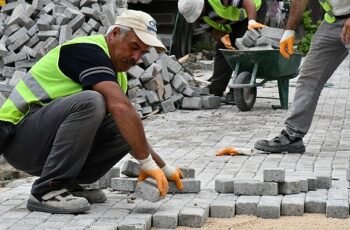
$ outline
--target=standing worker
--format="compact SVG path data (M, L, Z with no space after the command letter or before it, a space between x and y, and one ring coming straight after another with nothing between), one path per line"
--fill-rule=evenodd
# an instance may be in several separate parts
M117 17L115 25L108 29L107 36L99 35L79 37L54 48L37 62L17 85L0 109L0 124L3 128L0 133L12 129L14 135L7 145L2 147L5 158L13 167L39 177L33 184L27 206L28 210L55 213L78 213L86 211L90 208L90 203L104 202L106 198L102 190L84 190L78 184L92 183L101 177L129 152L140 162L140 171L139 180L144 180L148 177L155 178L161 196L166 196L168 189L168 179L176 182L178 188L182 190L181 173L179 169L165 164L161 158L155 153L147 142L141 120L126 96L127 82L125 71L135 64L151 46L162 50L166 49L158 39L156 33L156 21L149 15L140 11L127 10L122 15Z
M235 48L235 40L238 38L243 37L247 29L259 29L263 27L263 24L257 22L264 22L266 13L266 2L263 0L178 0L178 6L179 12L183 15L187 22L191 23L198 21L200 25L205 31L209 32L216 42L214 62L214 69L212 77L210 79L209 92L217 96L222 96L226 89L232 74L232 70L219 49L231 49ZM227 97L227 99L231 98L227 103L232 103L233 97Z
M255 143L255 148L263 151L275 153L285 152L292 153L305 153L305 147L302 139L307 133L310 127L320 94L326 82L330 78L337 68L348 55L350 46L350 0L320 0L321 5L325 11L324 19L320 26L313 37L309 52L306 56L300 71L293 103L291 114L285 122L286 127L279 135L271 140L260 140ZM289 58L293 53L294 38L295 30L302 15L308 3L308 0L291 0L290 13L286 28L280 43L280 52L285 58Z

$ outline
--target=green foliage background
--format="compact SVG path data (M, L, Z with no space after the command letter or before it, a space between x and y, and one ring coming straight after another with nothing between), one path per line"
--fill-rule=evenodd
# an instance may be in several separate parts
M297 51L305 55L307 54L310 48L312 37L321 23L321 21L319 20L315 23L312 22L311 15L311 10L307 11L305 11L301 20L301 22L304 27L305 32L304 35L298 45Z

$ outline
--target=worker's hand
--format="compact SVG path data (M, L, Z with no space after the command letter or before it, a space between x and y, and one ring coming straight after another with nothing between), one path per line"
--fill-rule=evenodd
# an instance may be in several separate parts
M149 157L143 160L139 160L140 164L140 170L139 174L138 181L143 181L149 177L151 177L156 180L157 186L161 196L165 197L168 191L168 182L162 170L160 169L152 158L151 154L150 153Z
M345 21L341 35L341 39L342 41L345 45L350 44L350 18L349 18Z
M248 29L251 30L256 29L260 29L264 27L266 27L266 26L260 23L259 23L252 19L251 18L248 22Z
M238 155L240 154L238 150L232 147L226 147L224 148L223 148L217 151L216 156L220 156L229 155L231 156Z
M221 37L221 41L227 49L232 49L232 50L236 49L232 46L231 41L229 35L230 34L227 34Z
M182 177L183 179L183 174L179 168L174 167L167 165L162 168L162 169L167 179L175 182L176 186L179 190L182 190L183 188L183 184L181 180Z
M293 56L294 51L293 44L294 46L295 36L295 31L293 30L285 30L283 35L280 41L280 52L283 57L289 59L292 54Z

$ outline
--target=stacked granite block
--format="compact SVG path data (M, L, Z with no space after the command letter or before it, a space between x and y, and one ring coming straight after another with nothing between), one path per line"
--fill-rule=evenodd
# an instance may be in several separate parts
M279 47L279 42L283 35L284 31L285 30L277 28L269 27L263 27L262 29L256 30L247 30L243 37L241 38L237 38L235 43L236 47L240 50L265 50L278 49Z
M284 169L265 169L263 172L263 181L255 180L246 180L238 179L227 177L217 178L215 182L215 190L220 193L233 193L236 195L252 195L250 196L267 195L274 196L279 194L284 195L297 194L302 192L306 192L318 189L329 189L331 186L331 175L320 175L296 176L288 175L287 177Z
M231 176L220 176L215 179L215 189L219 194L218 201L214 201L211 206L212 208L213 217L220 217L224 218L231 217L235 215L255 215L264 218L278 218L282 215L291 216L302 216L305 212L310 213L325 213L328 217L339 218L347 218L349 215L349 200L347 188L331 188L332 175L309 172L305 175L298 174L294 175L290 172L286 173L285 169L277 168L263 169L263 180L242 180L242 178L235 178Z
M142 62L127 71L129 77L128 88L129 88L128 95L133 104L135 109L139 112L140 116L146 116L154 111L160 110L166 113L169 112L174 111L178 108L189 109L215 109L219 108L221 102L220 97L209 95L209 91L202 88L197 87L195 82L190 74L184 71L180 63L173 56L169 56L164 53L157 53L156 49L152 48L148 51L150 52L142 56Z
M57 1L45 0L41 1L37 0L32 1L31 5L22 0L10 2L2 7L0 15L0 55L1 59L0 64L0 74L2 79L11 78L15 71L26 72L35 64L37 60L53 48L58 45L72 38L81 36L99 34L105 34L109 26L114 24L116 16L126 9L127 5L127 1L105 0L100 1L94 0L63 0ZM6 84L7 89L9 90L14 86ZM6 88L1 88L3 92Z
M116 17L127 9L127 0L45 0L41 1L36 0L29 4L22 0L6 4L1 10L0 17L0 80L0 92L8 94L16 84L39 59L53 48L62 43L75 37L99 34L105 34L110 26L114 24ZM183 72L183 68L175 58L159 52L152 48L149 53L142 56L142 62L128 71L129 83L128 95L141 118L153 112L171 112L178 108L191 109L214 109L220 107L220 98L209 94L209 90L203 90L197 87L190 74Z

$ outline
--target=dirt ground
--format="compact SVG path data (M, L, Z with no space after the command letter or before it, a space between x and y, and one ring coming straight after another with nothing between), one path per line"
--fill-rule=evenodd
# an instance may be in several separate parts
M210 230L350 230L350 218L346 219L341 219L327 218L325 214L305 214L301 217L281 217L278 219L264 219L253 216L248 216L240 215L233 218L225 219L227 218L210 218L207 220L202 228L197 228L195 229ZM195 228L180 227L176 230L186 230L193 229Z
M7 163L6 162L2 162L1 164L0 162L0 190L1 192L1 188L5 187L7 184L17 179L24 178L28 177L28 175L22 172L15 169Z

